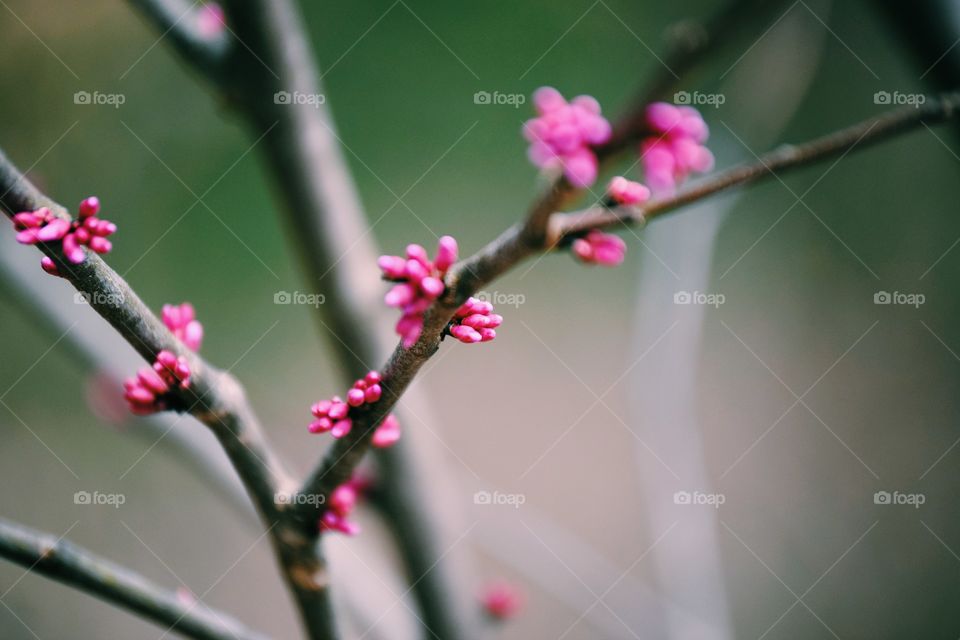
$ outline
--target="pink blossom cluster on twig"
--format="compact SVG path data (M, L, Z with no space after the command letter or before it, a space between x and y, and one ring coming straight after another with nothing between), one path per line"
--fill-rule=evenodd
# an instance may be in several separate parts
M152 367L142 367L135 376L124 381L124 397L127 401L131 412L137 415L149 415L169 408L168 394L175 389L185 389L189 387L191 371L186 359L167 350L162 350L157 355ZM167 328L189 348L194 351L199 350L203 335L202 325L196 320L193 306L187 302L177 305L163 305L162 319Z
M709 136L709 130L698 110L689 106L676 106L662 101L648 105L646 112L646 119L651 129L656 133L644 139L640 147L645 180L655 192L661 195L671 195L678 185L693 172L702 173L712 169L714 162L713 154L703 145Z
M376 371L370 371L364 378L358 379L347 393L346 400L338 396L315 403L310 409L315 418L308 427L309 432L317 434L329 432L333 437L339 439L349 434L353 426L353 420L350 416L351 409L360 407L365 404L378 402L382 394L381 375ZM386 417L373 433L373 445L382 448L392 445L399 439L400 434L399 421L391 414Z
M319 525L321 531L336 531L351 536L360 533L360 527L355 522L348 520L364 490L369 485L366 480L358 476L354 477L339 486L331 492L326 510L320 520Z
M533 102L539 116L524 123L523 135L530 143L528 157L534 165L542 169L559 169L571 185L582 189L593 184L598 174L598 159L591 146L606 143L610 139L612 130L610 124L601 114L601 107L595 98L585 95L576 97L569 102L554 88L542 87L534 93Z
M92 196L85 199L79 204L78 220L68 220L57 217L49 208L44 207L31 212L21 212L13 215L13 223L17 233L16 238L19 243L31 245L43 242L60 241L64 255L69 262L80 265L85 259L83 245L100 254L107 254L112 248L112 243L106 238L116 232L117 226L112 222L98 218L100 203L98 197ZM42 269L52 275L61 275L54 261L46 256L41 259Z
M385 302L388 306L401 309L402 315L396 326L396 332L401 337L404 348L410 348L422 333L424 313L429 307L445 290L444 277L448 269L457 260L458 248L456 240L450 236L443 236L439 240L435 258L431 262L425 248L417 244L408 244L405 257L384 255L377 260L385 278L396 283L385 296Z
M496 338L496 328L504 321L502 316L493 312L494 308L490 302L470 297L455 313L447 328L447 333L461 342L469 344L480 342L487 342Z

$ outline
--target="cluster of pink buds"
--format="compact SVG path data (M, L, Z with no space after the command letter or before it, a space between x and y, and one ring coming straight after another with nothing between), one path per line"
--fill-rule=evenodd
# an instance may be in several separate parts
M360 527L355 523L347 519L354 509L366 484L363 480L354 478L339 486L331 492L326 510L320 520L319 526L321 531L336 531L352 536L360 532Z
M507 582L499 581L486 585L481 594L481 603L487 615L496 620L503 620L514 616L522 609L524 602L524 595L518 588Z
M625 258L626 250L626 243L617 236L594 229L588 232L584 236L577 238L572 242L571 249L574 256L586 264L597 264L605 266L616 266L622 263ZM621 176L617 176L610 181L607 190L606 206L635 206L647 201L650 197L650 190L642 184L627 179Z
M503 317L498 314L493 313L494 306L489 302L470 297L456 312L447 329L447 333L461 342L470 344L490 341L496 338L496 328L502 324Z
M201 323L196 320L194 307L187 301L179 305L165 304L162 309L162 319L167 328L192 351L199 351L203 337L203 328Z
M539 116L526 122L523 129L524 136L530 143L528 157L534 165L542 169L561 169L568 182L575 187L582 188L592 185L596 179L598 170L598 161L592 147L609 141L612 129L609 123L601 114L601 107L595 98L585 95L576 97L568 103L558 91L550 87L542 87L534 93L533 102Z
M648 106L646 112L647 122L656 134L648 137L641 143L641 158L647 183L658 193L669 194L692 172L704 173L712 169L714 161L713 155L703 144L709 136L709 129L697 109L689 106L679 106L658 102Z
M32 212L21 212L13 215L13 224L18 233L15 239L22 244L35 244L39 242L61 241L63 253L69 262L80 265L85 259L83 245L100 254L107 254L112 248L112 243L106 238L116 232L117 226L113 223L96 217L100 207L99 199L93 196L83 199L79 206L78 220L74 221L62 219L54 215L49 208L44 207ZM44 257L41 262L42 269L53 275L60 275L55 263L48 257Z
M626 244L620 237L593 229L584 236L573 241L571 248L573 255L581 261L587 264L596 264L610 267L617 266L624 261L626 252Z
M443 294L445 287L443 279L450 266L457 260L458 248L456 240L449 236L444 236L439 239L436 257L431 261L424 247L417 244L409 244L406 250L406 257L384 255L379 258L378 264L386 279L398 283L385 295L385 302L388 306L401 309L402 315L396 326L396 331L401 338L404 348L409 348L418 340L423 327L424 313L437 298Z
M190 369L185 358L179 357L167 350L163 350L158 353L152 367L144 367L138 371L137 376L124 381L125 397L132 412L137 415L148 415L166 409L167 405L163 397L173 389L187 389L190 382Z
M171 351L161 350L151 368L143 367L135 377L124 381L125 397L132 412L137 415L148 415L168 408L163 396L175 389L187 389L190 381L190 369L185 358L175 356ZM162 312L162 319L167 328L189 348L194 351L199 350L203 335L202 325L196 320L193 306L187 302L177 305L164 305Z
M349 414L351 409L359 407L367 403L377 402L382 395L381 376L377 371L370 371L365 377L356 381L348 392L345 401L339 396L317 402L310 409L315 418L308 427L309 432L316 434L330 432L333 437L339 439L349 434L353 426L353 421ZM396 418L391 414L386 417L373 434L373 445L382 448L388 447L400 438L400 426Z

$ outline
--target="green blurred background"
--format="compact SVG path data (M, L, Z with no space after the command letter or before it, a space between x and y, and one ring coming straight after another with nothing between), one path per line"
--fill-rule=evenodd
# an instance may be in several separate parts
M954 291L960 271L956 136L942 126L800 171L751 189L726 217L715 211L709 290L726 296L725 305L679 323L702 322L703 340L691 369L698 392L683 400L699 418L703 474L727 502L710 515L730 627L715 637L958 637L960 522L957 517L957 384L960 379L960 311ZM309 307L273 305L275 291L305 290L251 135L139 17L122 2L47 3L7 0L0 10L0 146L54 198L67 204L96 193L120 229L109 262L155 310L167 302L192 300L207 331L203 356L240 377L274 441L298 469L306 470L327 443L304 432L310 403L341 389ZM671 455L635 454L630 429L669 432L669 424L646 425L629 403L658 372L633 352L638 282L665 280L679 291L702 258L644 247L640 230L623 268L585 269L561 254L522 266L489 289L525 296L524 305L500 310L506 320L496 342L468 348L448 343L420 381L440 419L431 427L473 526L462 544L477 560L478 575L460 586L472 593L480 580L503 576L521 585L529 599L524 614L488 637L521 638L665 637L663 623L630 621L640 591L697 614L699 604L664 585L671 570L654 562L663 533L646 515L656 507L677 522L665 542L703 521L671 503L672 492L695 488L675 477ZM592 93L612 118L624 108L640 81L658 71L665 29L679 19L709 15L716 2L444 2L405 0L401 2L301 2L342 138L377 240L387 252L449 232L471 253L520 217L539 186L518 130L531 108L474 104L476 91L525 94L547 83L570 95ZM204 600L277 637L294 637L295 624L260 531L237 525L234 512L163 449L132 436L137 420L113 429L92 414L83 396L90 374L5 297L0 313L6 339L0 348L2 515L74 540L172 587L185 584ZM877 113L875 91L925 91L919 70L868 3L797 3L712 60L686 86L713 93L734 64L722 107L703 111L717 138L718 165L753 157L736 139L759 152L766 147L749 106L777 83L745 71L775 63L783 28L819 48L820 62L780 141L801 141ZM158 638L163 631L88 597L2 562L0 573L0 635L4 638ZM521 509L476 509L474 491L493 488L526 496ZM120 509L74 506L71 496L80 489L124 493L128 502ZM485 535L529 551L525 570L478 542ZM76 90L124 94L122 107L75 105ZM922 307L874 305L876 291L923 293ZM873 503L880 490L924 494L922 508ZM333 540L366 555L385 545L373 522L369 540ZM378 576L336 573L333 580L355 580L383 592ZM37 262L37 254L5 237L4 250ZM655 492L636 466L661 466ZM366 637L402 637L400 629L380 625ZM536 524L546 517L564 532L559 538ZM653 223L667 233L686 213ZM661 359L681 347L665 339ZM698 573L696 562L674 571ZM546 586L562 584L566 599Z

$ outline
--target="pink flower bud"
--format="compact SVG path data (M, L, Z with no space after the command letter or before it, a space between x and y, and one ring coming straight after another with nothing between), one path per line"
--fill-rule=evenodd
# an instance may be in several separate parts
M364 393L364 402L370 403L377 402L380 398L382 394L382 387L378 384L373 384L366 389Z
M105 254L112 250L112 243L104 238L99 236L97 236L89 239L89 245L90 249L99 254Z
M155 399L155 395L147 389L143 387L136 386L127 390L125 394L125 397L128 401L139 404L152 404Z
M206 2L198 11L197 18L198 31L203 38L211 38L223 33L226 28L224 9L216 2Z
M456 262L458 255L458 245L455 239L450 236L443 236L439 239L435 262L435 266L440 273L445 273L452 264Z
M50 257L44 256L41 260L41 266L44 271L51 275L62 277L56 264Z
M406 262L402 257L383 255L378 260L378 265L386 277L392 279L396 279L403 278L405 274Z
M200 322L193 320L187 323L183 330L182 340L187 347L194 351L198 351L201 345L203 337L203 328Z
M333 420L341 420L347 416L349 409L349 405L345 403L337 401L332 404L328 412L328 416Z
M29 228L35 228L41 226L43 219L34 212L22 212L14 215L12 219L17 231Z
M598 169L598 163L595 155L589 149L580 149L564 157L563 166L564 175L570 184L576 188L584 188L590 186L596 180Z
M382 379L380 373L377 371L373 370L365 375L365 381L370 385L372 385L380 383Z
M357 499L357 492L355 488L348 483L339 486L330 493L329 508L342 517L346 517L352 512L356 505Z
M511 584L501 581L486 585L481 594L481 602L486 613L491 617L498 620L503 620L514 616L521 611L525 599L523 593Z
M67 260L74 264L81 264L85 259L85 254L83 250L78 244L73 234L66 234L62 240L62 248Z
M421 261L414 259L409 259L406 264L405 271L406 276L412 283L417 283L428 275L429 270Z
M481 334L472 328L464 325L455 325L450 330L451 335L462 342L467 343L473 343L480 342L482 338Z
M408 258L421 264L421 266L426 267L429 263L429 257L425 248L417 244L409 244L406 249L406 253Z
M668 103L662 102L656 102L647 106L646 115L648 123L656 130L660 132L668 132L672 129L680 124L683 116L677 107Z
M565 107L567 103L559 91L551 87L541 87L534 92L533 97L533 102L535 107L542 115Z
M155 394L162 394L169 391L169 386L152 367L143 367L138 372L137 379L142 386Z
M16 241L21 244L31 245L38 242L38 236L39 228L29 228L16 233Z
M352 420L345 418L335 422L330 432L333 437L338 439L347 435L348 435L352 428Z
M100 209L100 200L95 196L89 196L80 203L78 211L80 219L83 219L92 216L97 215Z
M319 418L327 416L332 405L332 401L328 400L323 400L316 403L311 407L311 411L314 416Z
M386 448L398 441L401 435L399 422L393 414L389 414L377 428L372 437L372 446L379 448Z
M348 391L347 396L347 402L350 406L354 407L358 407L364 403L365 396L364 391L355 388Z
M621 176L617 176L611 180L607 190L609 195L612 199L620 204L627 205L634 205L639 204L647 200L650 196L650 191L646 187L639 183L631 181Z
M331 430L333 426L332 421L328 418L322 417L310 423L308 427L309 432L314 434L327 432Z
M437 278L428 276L424 278L420 281L420 288L429 298L434 299L438 297L443 293L445 286L441 280Z
M394 285L386 295L384 300L388 307L402 307L408 304L414 300L416 293L412 286L405 283Z

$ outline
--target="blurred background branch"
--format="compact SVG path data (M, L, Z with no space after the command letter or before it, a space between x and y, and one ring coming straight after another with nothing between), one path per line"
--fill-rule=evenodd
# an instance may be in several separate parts
M187 637L203 640L266 640L266 636L251 630L228 615L212 610L204 604L162 589L131 570L99 557L61 537L37 531L0 517L0 554L24 567L31 572L35 572L101 598L131 612L135 613L165 628L165 633L174 631Z

